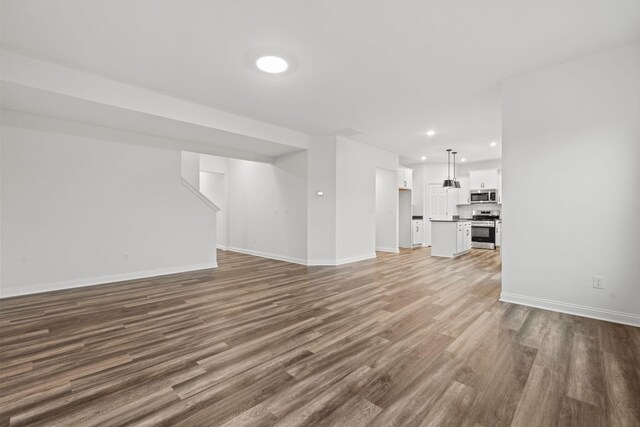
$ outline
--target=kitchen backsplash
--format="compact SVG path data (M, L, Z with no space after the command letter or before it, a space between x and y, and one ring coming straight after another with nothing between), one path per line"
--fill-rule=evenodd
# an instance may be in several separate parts
M474 210L478 211L479 210L496 210L501 211L501 205L497 204L484 203L486 204L466 205L458 205L458 213L461 218L471 218Z

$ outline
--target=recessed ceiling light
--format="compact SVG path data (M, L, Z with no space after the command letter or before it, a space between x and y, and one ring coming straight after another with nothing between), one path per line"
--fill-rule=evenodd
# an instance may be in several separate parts
M425 161L423 160L426 160L426 156L422 156L421 159L421 160Z
M490 144L490 146L494 147L498 144L497 143L496 141L492 141Z
M427 136L430 137L434 136L436 133L436 131L434 130L428 130L426 133Z
M461 158L461 162L466 162L466 158Z
M256 66L261 70L265 72L274 74L283 72L287 70L289 66L286 60L280 57L274 56L262 56L256 60Z

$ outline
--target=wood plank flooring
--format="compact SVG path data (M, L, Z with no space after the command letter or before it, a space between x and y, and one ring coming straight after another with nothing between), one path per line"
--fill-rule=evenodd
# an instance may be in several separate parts
M1 368L0 425L61 426L122 425L229 426L295 425L390 426L640 426L640 329L498 302L501 264L498 252L477 249L458 259L430 258L428 249L416 249L339 267L308 267L220 251L218 269L1 300Z

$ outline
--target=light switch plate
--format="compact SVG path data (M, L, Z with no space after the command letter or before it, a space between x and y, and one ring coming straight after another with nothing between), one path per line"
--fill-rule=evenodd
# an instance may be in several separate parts
M593 276L593 288L600 289L604 289L604 277L600 276Z

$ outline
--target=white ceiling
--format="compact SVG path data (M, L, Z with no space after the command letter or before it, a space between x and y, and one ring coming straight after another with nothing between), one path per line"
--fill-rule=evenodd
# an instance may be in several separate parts
M443 150L451 145L470 161L500 157L500 147L490 148L489 141L501 139L500 82L508 77L563 60L640 39L640 0L460 0L402 0L324 0L316 2L296 0L213 1L119 0L2 0L2 47L107 77L308 133L330 133L351 127L363 133L352 138L400 153L404 157L418 160L423 154L436 161L445 159ZM272 52L292 59L292 69L283 75L268 75L255 70L251 63L257 55ZM439 131L433 139L423 135L429 127Z

